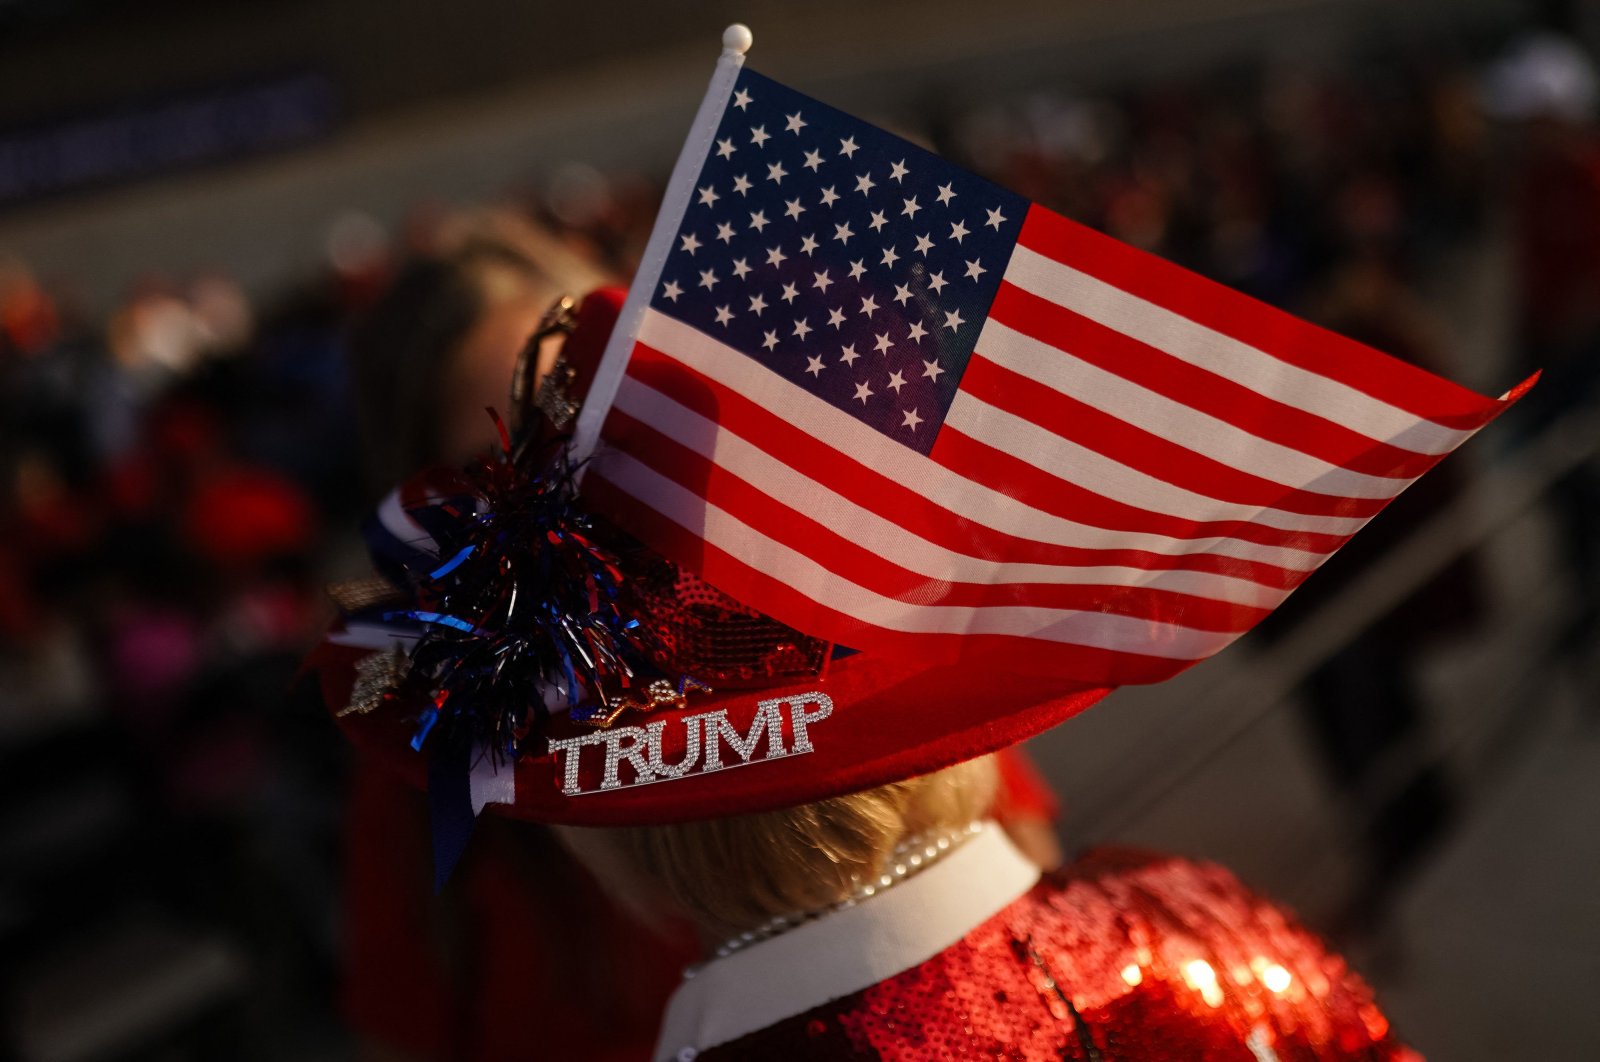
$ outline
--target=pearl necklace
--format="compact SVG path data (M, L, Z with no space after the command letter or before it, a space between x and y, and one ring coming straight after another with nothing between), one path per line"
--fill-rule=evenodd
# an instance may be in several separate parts
M769 939L799 926L850 907L892 888L901 882L916 875L951 852L961 847L989 826L987 821L974 821L963 827L937 834L914 835L899 842L887 858L882 873L876 877L864 879L852 875L852 891L845 898L823 908L777 916L754 928L724 941L714 952L715 958L724 958L755 943ZM684 970L685 980L694 977L706 964L701 963Z

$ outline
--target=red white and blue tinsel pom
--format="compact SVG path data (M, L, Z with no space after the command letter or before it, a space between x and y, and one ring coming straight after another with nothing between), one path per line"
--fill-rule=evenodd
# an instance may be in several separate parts
M522 754L542 752L543 724L551 712L567 710L580 717L604 713L662 674L650 633L628 610L626 577L617 556L597 540L594 521L577 502L576 470L562 440L524 440L515 446L499 417L491 412L501 433L498 451L461 469L437 469L421 474L391 494L363 527L372 560L404 602L385 601L347 614L346 623L384 630L410 647L399 702L420 706L411 745L429 754L437 874L458 856L472 817L467 777L487 756L494 768L509 771Z
M439 731L514 759L551 710L593 711L607 707L661 674L646 630L624 607L624 573L615 554L597 541L593 518L578 504L574 467L561 440L514 450L502 426L502 449L462 470L441 469L422 474L399 489L367 523L363 531L378 571L411 597L403 606L380 606L359 617L415 633L407 684L427 688L427 706L419 717L412 745L420 750Z

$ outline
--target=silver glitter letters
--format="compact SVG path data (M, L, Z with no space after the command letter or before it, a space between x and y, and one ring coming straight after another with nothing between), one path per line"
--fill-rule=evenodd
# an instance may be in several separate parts
M767 737L769 744L767 759L787 755L782 738L782 715L779 707L784 703L780 698L759 702L749 732L741 736L728 720L724 709L692 717L703 721L704 733L704 770L708 772L722 769L720 739L724 738L744 763L751 761L763 736Z
M684 753L678 763L668 764L664 758L666 728L677 723L670 719L657 719L642 727L628 726L549 742L551 754L564 753L562 791L565 796L576 796L677 779L815 751L808 728L832 715L834 704L827 694L815 691L757 702L747 733L740 733L721 709L680 718L684 729ZM602 779L598 788L580 787L580 759L585 746L605 745ZM793 748L785 746L785 710L793 736ZM624 761L633 768L633 778L623 781L619 769ZM724 741L738 759L723 760Z
M807 728L811 724L818 722L829 717L833 710L833 702L829 696L821 692L811 692L787 698L791 711L791 721L794 737L794 754L803 754L812 752L813 748ZM817 706L815 711L806 711L804 706L809 704Z
M663 746L662 738L666 723L663 719L652 722L645 728L648 732L646 753L650 774L669 779L680 778L690 772L699 760L701 747L701 727L700 716L686 718L686 746L683 759L677 764L670 766L664 763L662 756Z
M562 791L564 795L571 796L580 795L583 791L578 788L578 781L581 749L587 745L603 743L605 735L601 733L594 733L575 738L559 739L552 739L548 742L551 754L562 752L566 754L565 758Z
M603 791L621 787L618 769L620 762L627 761L633 768L636 774L635 784L642 784L656 779L645 762L645 742L648 734L644 728L628 726L607 730L604 735L606 746L604 773L601 787Z

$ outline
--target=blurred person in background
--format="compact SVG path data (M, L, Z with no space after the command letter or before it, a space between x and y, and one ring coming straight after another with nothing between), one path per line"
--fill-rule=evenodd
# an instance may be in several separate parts
M1472 635L1487 610L1477 557L1469 553L1457 558L1347 640L1309 674L1298 692L1315 746L1361 848L1364 864L1357 884L1337 917L1336 936L1375 931L1406 878L1453 822L1456 795L1432 730L1416 664L1430 649ZM1448 372L1438 327L1400 274L1391 230L1379 217L1394 216L1393 188L1367 174L1352 180L1344 198L1348 244L1306 308L1317 323L1433 372ZM1399 496L1278 610L1264 633L1270 638L1309 620L1364 571L1395 550L1462 495L1459 467L1446 463Z
M1516 353L1524 366L1543 370L1544 378L1518 419L1528 435L1600 398L1600 130L1595 123L1600 107L1600 72L1592 56L1568 37L1543 31L1518 40L1490 70L1483 86L1489 111L1511 124L1514 139L1512 213L1516 275ZM1600 626L1600 473L1591 459L1553 486L1550 496L1576 586L1578 610L1567 636L1565 649L1594 654ZM1600 670L1592 679L1600 687Z
M343 1010L368 1060L506 1060L525 1057L530 1018L537 1022L548 1057L643 1058L682 957L669 946L636 954L621 946L628 926L543 830L500 821L484 822L446 891L434 895L428 802L364 759L358 759L351 782L345 845ZM604 280L599 271L543 233L506 214L469 219L433 219L444 231L429 237L435 250L402 266L355 325L347 349L369 492L374 499L417 469L436 464L460 464L489 450L499 439L488 409L504 410L518 358L553 301L570 285L592 286ZM627 984L620 1007L607 986ZM580 949L578 932L599 936ZM539 359L547 370L554 351Z
M361 445L374 498L417 469L432 463L460 463L485 451L498 438L487 408L503 409L517 359L551 303L564 291L563 277L587 289L604 279L596 269L532 228L500 214L442 239L445 246L404 266L352 331L349 350Z

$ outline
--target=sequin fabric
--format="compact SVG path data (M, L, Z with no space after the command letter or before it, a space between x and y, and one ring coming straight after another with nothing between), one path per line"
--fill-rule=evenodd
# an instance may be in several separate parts
M881 983L697 1055L699 1062L814 1060L983 1060L1118 1062L1421 1062L1420 1057L1395 1040L1366 983L1280 908L1246 890L1230 873L1212 864L1102 851L1052 876L937 956Z
M633 581L640 617L675 668L717 689L762 687L820 675L831 643L806 636L751 609L656 555Z

